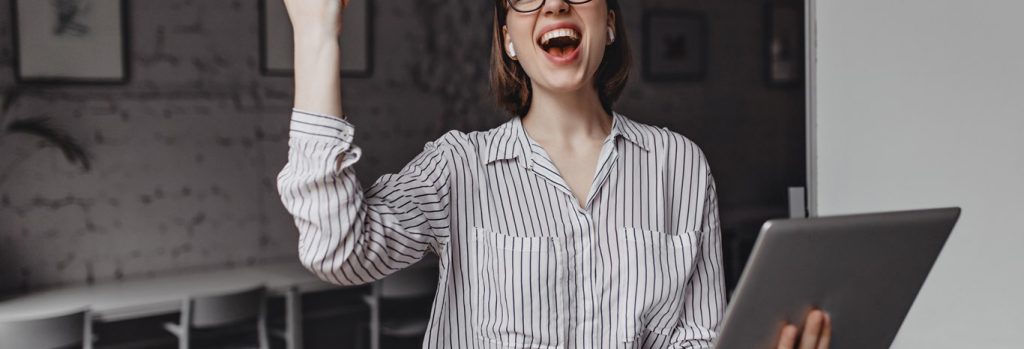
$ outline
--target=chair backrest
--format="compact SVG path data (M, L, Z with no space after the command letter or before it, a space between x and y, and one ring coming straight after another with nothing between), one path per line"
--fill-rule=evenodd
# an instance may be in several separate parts
M257 319L264 309L265 287L261 285L256 287L239 291L223 294L194 297L189 300L188 320L192 328L204 328L215 327L239 323L244 321Z
M91 348L91 321L88 311L80 310L72 313L50 317L6 322L0 322L0 348L37 349L49 349L74 347Z

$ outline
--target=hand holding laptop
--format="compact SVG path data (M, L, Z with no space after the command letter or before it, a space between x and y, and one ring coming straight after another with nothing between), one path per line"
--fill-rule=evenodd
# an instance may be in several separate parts
M800 340L800 345L799 349L828 349L831 336L831 322L829 317L824 311L816 309L810 312L807 317L804 330ZM782 330L777 348L780 349L797 349L797 335L799 331L797 326L793 324L787 324Z

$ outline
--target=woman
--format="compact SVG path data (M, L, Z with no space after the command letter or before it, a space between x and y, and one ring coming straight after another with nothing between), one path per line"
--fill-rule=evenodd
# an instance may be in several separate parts
M354 129L343 117L338 74L340 17L347 0L285 0L295 31L296 94L291 126L289 161L278 178L283 203L294 216L300 232L299 250L302 263L323 279L340 284L368 283L414 263L430 250L440 257L440 277L424 348L635 348L710 347L725 306L715 185L704 157L697 146L676 132L637 123L611 110L626 81L630 66L629 49L617 0L496 0L491 79L501 105L516 117L491 131L467 133L452 131L431 143L398 174L385 175L364 193L351 166L361 157L359 148L351 144ZM800 348L825 348L829 339L827 317L817 311L811 314ZM779 345L790 349L796 340L796 327L787 326Z

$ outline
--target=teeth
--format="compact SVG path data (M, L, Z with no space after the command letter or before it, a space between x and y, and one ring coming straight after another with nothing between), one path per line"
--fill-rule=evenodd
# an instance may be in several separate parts
M543 45L547 45L549 41L555 38L564 37L568 37L574 39L579 39L580 34L576 31L568 28L562 29L556 29L546 33L542 36L541 43Z

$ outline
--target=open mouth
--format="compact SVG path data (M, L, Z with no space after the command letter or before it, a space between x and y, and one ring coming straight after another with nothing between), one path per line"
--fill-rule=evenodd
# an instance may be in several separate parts
M557 58L564 58L573 54L577 49L581 42L581 35L578 30L571 28L561 28L552 30L542 35L538 43L541 48L550 55Z

